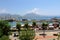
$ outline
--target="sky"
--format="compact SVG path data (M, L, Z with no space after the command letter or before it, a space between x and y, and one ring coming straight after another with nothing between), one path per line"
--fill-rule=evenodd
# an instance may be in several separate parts
M34 13L40 15L53 16L60 16L60 0L0 0L0 14L3 13L15 14L20 15L24 15L30 13Z

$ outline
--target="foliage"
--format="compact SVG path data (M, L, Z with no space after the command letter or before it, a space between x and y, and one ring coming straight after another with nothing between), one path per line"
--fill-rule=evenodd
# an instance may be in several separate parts
M9 22L7 21L0 20L0 40L8 40L10 38L6 37L9 35L10 27ZM4 37L4 35L5 35L5 36Z
M36 22L33 22L32 25L34 28L36 26Z
M5 24L4 28L3 29L3 33L6 35L8 35L10 30L10 25L9 24Z
M48 24L49 23L42 23L42 28L45 29L47 28Z
M28 29L29 27L28 23L25 23L24 27Z
M0 38L3 34L3 32L1 28L0 29Z
M0 36L0 40L9 40L9 37L7 36L2 36L1 38Z
M32 22L34 23L31 25L36 26L36 22Z
M21 27L21 24L19 23L17 23L16 27L19 31Z
M24 31L20 31L20 37L19 35L20 40L33 40L35 36L35 34L34 30L26 30Z

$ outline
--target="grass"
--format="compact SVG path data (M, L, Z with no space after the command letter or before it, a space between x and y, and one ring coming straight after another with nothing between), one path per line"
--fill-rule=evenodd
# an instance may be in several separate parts
M4 35L5 36L0 37L0 40L9 40L9 37Z

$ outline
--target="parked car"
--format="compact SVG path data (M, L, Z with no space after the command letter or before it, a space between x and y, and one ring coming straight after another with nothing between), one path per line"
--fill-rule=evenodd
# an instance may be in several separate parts
M14 33L14 37L18 37L18 34L16 33Z

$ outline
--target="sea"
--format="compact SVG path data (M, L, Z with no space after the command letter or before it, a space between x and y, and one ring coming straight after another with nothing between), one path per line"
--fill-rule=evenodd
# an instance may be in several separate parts
M16 24L19 23L22 25L23 25L27 22L18 22L12 21L14 22L10 22L8 23L12 26L10 27L16 27ZM32 25L32 22L28 22L29 25ZM36 22L36 24L42 24L40 22Z

